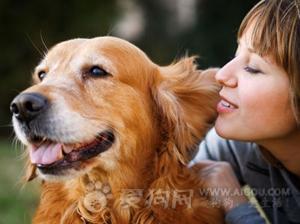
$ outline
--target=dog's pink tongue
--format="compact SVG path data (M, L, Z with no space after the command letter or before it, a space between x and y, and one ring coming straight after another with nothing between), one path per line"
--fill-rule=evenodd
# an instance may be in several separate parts
M32 146L30 149L30 155L31 163L34 164L50 164L55 162L63 158L62 149L62 144L58 143L45 143L38 147Z

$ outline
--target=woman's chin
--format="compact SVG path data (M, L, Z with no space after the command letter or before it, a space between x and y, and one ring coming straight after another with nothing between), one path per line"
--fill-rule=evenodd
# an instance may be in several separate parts
M233 122L226 121L223 119L219 117L218 117L215 124L215 129L217 134L221 137L225 139L238 140L245 140L241 138L240 139L242 133L240 127L239 129L235 128L235 126L233 123Z

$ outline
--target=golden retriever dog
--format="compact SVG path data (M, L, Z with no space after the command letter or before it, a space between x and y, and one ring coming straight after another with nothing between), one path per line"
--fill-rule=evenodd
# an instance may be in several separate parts
M34 84L16 97L11 104L14 129L18 138L27 146L28 163L27 181L38 177L42 178L40 203L32 223L53 224L59 223L68 224L91 223L128 224L165 224L222 223L223 217L222 211L210 201L209 195L201 194L204 184L197 174L200 170L196 167L189 168L187 164L197 150L197 145L217 115L215 108L218 100L218 87L214 80L215 69L201 71L196 68L193 57L186 57L168 66L161 67L154 63L139 49L126 41L112 37L101 37L90 39L75 39L59 43L51 49L36 68L33 75Z

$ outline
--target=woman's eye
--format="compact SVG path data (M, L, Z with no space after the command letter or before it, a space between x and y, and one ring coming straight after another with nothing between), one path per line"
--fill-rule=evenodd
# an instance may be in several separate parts
M261 71L257 69L252 68L248 66L247 65L244 69L245 71L252 74L256 74L261 73Z
M91 67L88 73L92 76L95 77L100 77L107 76L108 74L106 71L98 66L95 66Z
M40 80L41 81L45 78L47 74L46 73L45 71L41 71L39 72L38 73L38 77Z

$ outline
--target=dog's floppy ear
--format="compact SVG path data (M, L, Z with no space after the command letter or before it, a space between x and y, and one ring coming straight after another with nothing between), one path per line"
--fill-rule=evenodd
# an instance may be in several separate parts
M151 91L158 111L163 129L164 135L168 140L167 147L170 154L175 155L175 159L182 164L186 164L191 158L195 152L197 145L216 117L216 106L218 99L219 86L216 82L214 76L218 69L210 69L202 71L197 69L195 62L195 57L186 57L171 65L159 68L157 73L154 78L154 84ZM169 144L174 141L174 145Z

